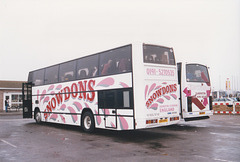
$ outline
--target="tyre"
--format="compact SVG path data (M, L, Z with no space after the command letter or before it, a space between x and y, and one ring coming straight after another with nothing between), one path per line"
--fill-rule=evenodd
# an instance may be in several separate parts
M35 117L34 117L37 124L41 123L41 114L39 110L38 109L35 113Z
M84 131L88 133L90 133L94 132L95 128L95 123L94 118L92 114L92 113L87 111L87 112L84 113L82 117L81 125Z

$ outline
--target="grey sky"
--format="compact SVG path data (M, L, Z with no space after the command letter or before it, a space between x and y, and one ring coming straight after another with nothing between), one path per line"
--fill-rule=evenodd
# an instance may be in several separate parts
M177 61L196 62L206 64L211 68L211 77L214 89L224 89L226 78L230 78L233 87L240 89L240 0L100 0L20 0L0 0L0 80L26 80L29 71L65 61L77 58L87 54L98 52L130 43L134 41L155 42L161 45L169 46L174 48Z

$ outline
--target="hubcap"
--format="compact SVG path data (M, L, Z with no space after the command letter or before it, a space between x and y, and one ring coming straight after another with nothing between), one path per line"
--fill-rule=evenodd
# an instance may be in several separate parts
M39 122L41 121L41 116L40 112L37 112L36 117L36 121Z
M84 119L84 125L86 129L90 129L91 125L91 118L88 116L87 115Z

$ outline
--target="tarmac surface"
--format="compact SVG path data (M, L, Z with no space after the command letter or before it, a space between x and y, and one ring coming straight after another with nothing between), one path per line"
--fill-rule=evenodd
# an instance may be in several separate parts
M176 125L151 129L132 131L125 131L121 132L97 129L93 134L84 133L79 127L45 123L40 124L36 124L33 119L22 119L22 112L13 112L7 113L1 112L0 117L0 162L11 161L62 161L66 162L79 161L142 161L191 161L199 161L210 162L214 161L218 162L231 161L237 162L240 158L240 115L215 115L206 120L189 122L182 122Z

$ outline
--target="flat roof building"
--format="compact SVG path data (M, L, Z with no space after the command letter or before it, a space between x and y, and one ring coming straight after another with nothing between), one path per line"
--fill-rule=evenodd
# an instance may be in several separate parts
M22 107L22 83L26 82L24 81L10 81L0 80L0 111L5 111L5 100L8 100L9 106L12 107Z

